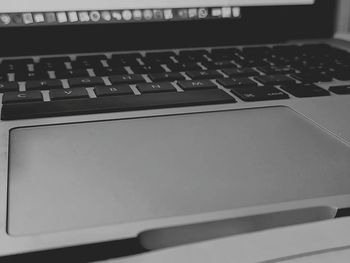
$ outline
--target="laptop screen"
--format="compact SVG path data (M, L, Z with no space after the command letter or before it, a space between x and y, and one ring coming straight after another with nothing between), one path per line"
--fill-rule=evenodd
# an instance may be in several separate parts
M250 6L259 6L300 5L313 4L314 0L155 0L151 1L139 0L58 0L54 1L40 0L0 0L0 26L28 26L51 25L85 24L98 23L114 23L164 21L211 19L229 18L238 19L241 17L241 7Z

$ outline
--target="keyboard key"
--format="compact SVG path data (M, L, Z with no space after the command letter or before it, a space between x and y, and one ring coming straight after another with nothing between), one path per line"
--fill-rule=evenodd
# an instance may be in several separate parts
M54 63L52 64L61 63L69 62L71 61L70 57L66 56L61 56L57 57L45 57L40 59L39 61L43 63Z
M2 62L3 65L22 65L33 64L34 62L34 60L30 58L26 58L24 59L4 59Z
M202 65L208 69L216 69L231 68L238 67L231 61L225 60L227 61L213 61L201 62Z
M99 85L104 85L104 81L99 77L89 77L87 78L76 78L68 79L68 84L69 82L70 87L89 87Z
M267 85L273 85L292 84L297 82L295 80L284 75L266 75L262 76L258 76L253 78L258 81L262 84Z
M46 72L36 72L23 71L19 72L16 72L14 75L14 80L17 81L27 81L34 80L49 79L50 77L48 73Z
M93 70L95 75L98 76L102 76L119 75L125 74L129 73L125 70L125 68L121 66L119 67L113 67L115 68L107 67L109 68L105 67L95 68Z
M183 81L178 81L178 85L184 90L209 89L214 89L218 88L214 83L209 80L185 80Z
M134 84L146 82L142 75L138 74L126 74L124 75L120 75L110 76L109 79L112 84Z
M9 82L7 83L0 83L0 93L2 93L12 91L19 91L19 87L18 83L14 82Z
M150 79L154 82L169 81L182 80L186 78L181 74L177 72L168 72L166 73L158 73L150 74L148 75Z
M85 56L78 56L76 57L76 61L81 62L91 63L96 62L100 62L101 60L105 60L108 58L104 55L89 55Z
M313 84L294 84L296 85L281 86L280 88L296 97L310 97L327 96L331 94L328 91L321 88Z
M34 71L44 72L49 71L63 71L67 69L66 64L65 66L64 62L39 62L41 63L34 64Z
M334 77L335 78L339 80L344 81L350 80L350 70L349 68L347 69L338 70L334 72L332 72L332 73Z
M81 99L56 101L40 103L7 104L3 105L1 115L2 120L28 119L33 118L61 116L100 113L114 112L138 110L178 107L206 105L230 103L236 102L229 94L219 89L206 90L179 92L165 92L139 95L111 96L101 97L90 99Z
M176 91L175 87L169 82L165 82L161 83L149 83L137 84L136 87L141 93L148 93L163 92Z
M143 74L152 73L165 72L164 68L163 68L159 65L134 65L130 67L132 71L136 74Z
M43 101L43 99L42 95L40 91L28 91L26 92L5 92L2 99L3 104L14 103L20 103L38 101Z
M238 55L242 52L239 49L235 48L223 48L219 49L213 49L211 50L211 54L216 56L219 55Z
M170 51L163 51L161 52L147 52L145 56L147 58L155 58L157 59L162 58L160 59L166 58L166 59L177 55L174 52Z
M248 78L236 78L238 79L222 78L224 79L219 79L217 80L219 84L220 84L226 88L241 87L254 87L258 85L257 83L252 80Z
M350 94L350 85L342 85L340 86L333 86L329 88L330 91L334 93L342 95L343 94Z
M89 96L86 89L84 88L70 88L68 89L54 89L49 91L50 96L51 100L74 99L83 98L89 98Z
M118 66L123 66L138 65L139 63L137 59L142 58L141 54L137 53L129 53L127 54L118 54L112 55L112 59L108 61L108 63L111 67Z
M223 69L222 71L227 75L230 77L245 77L261 75L257 71L251 68L229 68L227 69Z
M271 86L264 86L260 87L235 87L230 90L241 99L244 101L250 102L257 101L274 100L287 99L290 97L289 96L276 88Z
M50 89L63 88L62 82L60 80L56 80L53 79L51 80L30 81L27 81L25 84L26 90L35 90Z
M195 50L181 50L179 51L179 55L183 56L200 57L204 56L205 55L209 55L209 52L206 50L202 49L199 49Z
M175 62L173 63L168 63L167 66L171 71L179 72L183 71L192 70L199 70L203 69L195 62L181 63L180 62L176 63Z
M248 58L253 58L253 59L257 58L266 57L270 55L271 55L272 51L273 50L269 47L247 47L242 49L242 53L243 57Z
M7 59L3 60L0 66L1 71L4 72L13 72L17 70L24 70L28 69L28 65L34 63L34 60L29 58L27 59Z
M179 55L175 57L176 60L180 62L186 63L187 62L195 62L208 61L208 60L205 56L209 55L209 52L205 50L181 50L180 52L179 50Z
M130 95L134 94L134 93L130 87L129 85L125 84L121 85L117 85L105 86L98 86L94 88L94 91L97 97L107 96L120 95Z
M318 82L327 82L332 80L332 77L330 73L329 72L313 71L309 71L305 72L294 74L291 76L305 83Z
M85 69L80 69L76 70L72 70L58 71L55 72L56 78L61 79L68 79L78 77L88 77L89 75L88 71Z
M104 67L102 63L103 62L97 61L90 61L92 62L86 61L74 61L70 63L72 64L71 65L72 69L89 69L87 68L93 69L98 68L102 68Z
M8 82L9 80L7 73L0 73L0 82Z
M258 67L258 70L268 75L281 74L295 73L295 70L290 67L284 66L266 66L264 67Z
M185 72L190 78L195 80L200 79L213 79L223 77L218 71L214 70L205 70L207 71L201 70L203 71L189 71Z
M173 52L170 51L166 52L155 52L147 53L145 58L142 58L142 60L145 64L152 63L160 64L164 64L174 61L170 58L173 57L175 57L177 55Z

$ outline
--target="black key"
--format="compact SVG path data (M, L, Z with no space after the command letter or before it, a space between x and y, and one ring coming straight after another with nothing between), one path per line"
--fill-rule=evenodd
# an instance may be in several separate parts
M145 58L142 58L142 61L146 64L150 63L165 64L170 62L171 64L172 60L171 57L175 57L177 55L173 52L170 51L166 52L155 52L147 53Z
M229 68L233 68L237 66L231 61L225 60L227 61L213 61L201 62L202 65L208 69L216 69Z
M339 80L346 81L346 80L350 80L350 69L341 69L343 70L338 70L334 72L332 72L332 73L334 77L335 78Z
M169 81L182 80L186 78L181 74L177 72L168 72L166 73L158 73L150 74L148 75L150 79L154 82Z
M241 53L242 52L238 49L236 48L223 48L221 49L213 49L211 50L211 54L216 56L217 55L234 55L232 54L237 55Z
M88 87L100 85L104 85L104 82L102 78L98 77L85 77L81 78L76 78L68 79L68 83L70 86L71 87Z
M222 71L227 75L231 77L243 77L256 76L260 74L255 70L251 68L229 68L227 69L223 69Z
M101 60L105 60L108 58L104 55L90 55L86 56L78 56L76 57L76 61L83 62L91 63L94 62L100 62Z
M30 59L6 59L2 61L0 68L2 72L13 72L16 70L25 70L27 69L29 64L33 64L34 62L34 60L29 58Z
M20 72L16 72L14 75L15 82L16 81L27 81L34 80L49 79L50 77L48 73L46 72L35 72L24 71Z
M125 68L121 66L120 67L116 67L112 68L108 67L109 68L104 67L98 68L94 68L93 70L96 76L102 76L119 75L125 74L129 73L125 70Z
M167 58L172 57L177 55L174 52L170 51L164 51L162 52L147 52L146 54L146 58Z
M142 58L141 54L137 53L130 53L128 54L118 54L112 55L112 59L108 61L108 63L111 67L118 66L125 66L134 65L138 65L139 63L137 59L140 58Z
M331 74L327 72L315 71L305 71L305 72L294 74L291 76L305 83L320 82L327 82L332 80L332 78Z
M209 61L204 57L210 54L209 53L209 52L205 50L183 50L179 51L179 56L176 56L176 60L185 62L198 61Z
M2 100L3 104L12 103L24 103L36 101L43 101L43 97L41 92L39 91L28 91L26 92L4 92Z
M178 81L178 85L184 90L190 90L195 89L193 90L202 89L214 89L218 88L214 83L209 80L185 80L181 81Z
M264 86L260 87L236 87L231 89L231 91L241 99L244 101L250 102L257 101L274 100L285 99L289 98L289 96L276 88L271 86Z
M218 71L214 70L203 70L201 71L189 71L185 73L190 77L190 78L195 80L200 79L213 79L223 77Z
M329 88L330 91L334 93L342 95L345 94L350 94L350 85L342 85L340 86L333 86Z
M276 56L285 57L293 57L297 56L301 54L302 50L299 46L293 45L282 45L278 46L274 46L273 48L273 52Z
M8 75L5 73L0 73L0 82L8 82L9 80Z
M258 76L253 79L255 79L261 83L265 85L273 85L292 84L297 82L295 80L284 75L266 75L262 76Z
M24 65L33 64L34 62L34 60L30 58L25 58L27 59L4 59L2 62L3 65Z
M208 60L205 56L209 55L209 52L205 50L181 50L183 51L179 51L179 55L175 57L176 60L183 63L194 62L208 61Z
M247 48L243 48L242 51L243 56L247 58L257 58L269 56L272 52L272 49L269 47L245 47Z
M62 79L66 79L78 77L89 77L89 74L87 70L85 69L81 69L77 70L71 70L59 71L55 71L56 78Z
M64 62L39 62L41 63L34 64L34 71L42 71L40 72L47 71L63 71L67 69L66 64L65 66Z
M18 83L14 82L7 82L5 83L0 83L0 93L2 93L12 91L19 91L19 87Z
M71 61L70 57L66 56L61 56L59 57L45 57L40 59L40 62L45 63L55 64L58 63L63 64L61 63L69 62Z
M254 67L267 66L271 65L268 62L263 59L259 59L255 58L256 59L235 59L234 62L242 67Z
M30 81L26 82L25 86L26 88L26 90L35 90L50 89L63 88L62 82L60 80L56 80L52 79L53 80L48 80Z
M70 88L68 89L54 89L49 91L50 96L51 100L74 99L85 98L89 98L89 96L87 90L84 88Z
M176 107L194 106L205 105L231 103L236 102L230 95L223 91L218 89L213 90L188 91L184 92L168 92L145 94L137 96L133 95L117 96L109 96L90 99L85 99L67 100L39 103L7 104L2 107L1 120L10 120L60 116L101 113L126 111Z
M164 68L163 68L159 65L134 65L130 67L132 71L136 74L143 74L152 73L165 72Z
M264 67L258 67L258 70L268 75L281 74L295 73L295 70L290 67L286 66L266 66Z
M110 76L109 79L112 84L134 84L146 82L142 75L136 74L126 74L124 75L120 75Z
M134 93L130 87L130 86L125 84L123 85L119 85L103 86L99 86L94 88L94 91L97 97L107 96L120 95L130 95L134 94Z
M199 49L195 50L181 50L179 51L179 55L192 56L200 56L207 55L210 53L207 50Z
M86 61L74 61L70 63L72 64L71 65L72 69L85 69L92 68L90 69L100 68L104 67L102 63L103 62L97 61L90 61L92 62Z
M171 71L180 72L180 71L195 70L201 70L202 68L195 62L192 62L188 63L168 63L167 66Z
M140 60L144 63L142 64L149 65L153 65L158 66L162 64L174 63L172 62L174 61L170 58L150 58L146 57L148 58L143 58Z
M296 97L310 97L327 96L331 94L328 91L321 88L313 84L294 84L296 85L281 86L281 89L295 96Z
M175 87L169 82L165 82L161 83L149 83L137 84L136 87L141 93L148 93L163 92L176 91Z
M248 78L239 78L235 79L226 78L222 79L219 79L217 80L219 84L220 84L226 88L241 87L253 87L257 86L257 83L252 80Z

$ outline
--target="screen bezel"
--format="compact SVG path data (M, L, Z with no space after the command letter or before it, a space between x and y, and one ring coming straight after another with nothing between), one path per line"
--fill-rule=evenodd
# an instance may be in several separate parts
M246 44L273 43L296 39L315 38L329 38L334 34L336 1L316 0L315 5L305 6L280 6L242 7L242 18L237 20L233 19L204 20L198 21L160 22L120 24L110 24L28 27L14 28L0 28L0 34L1 38L0 57L34 55L99 52L133 50L175 48Z

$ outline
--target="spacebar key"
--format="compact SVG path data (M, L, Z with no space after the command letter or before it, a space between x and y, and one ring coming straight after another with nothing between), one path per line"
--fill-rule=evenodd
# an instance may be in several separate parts
M26 119L48 117L76 115L84 114L103 113L124 111L141 110L161 108L189 106L217 104L230 103L236 102L229 94L219 89L208 89L208 90L177 92L170 92L135 95L115 96L92 98L86 99L64 100L47 102L23 103L4 104L2 108L1 117L2 120L9 120Z

